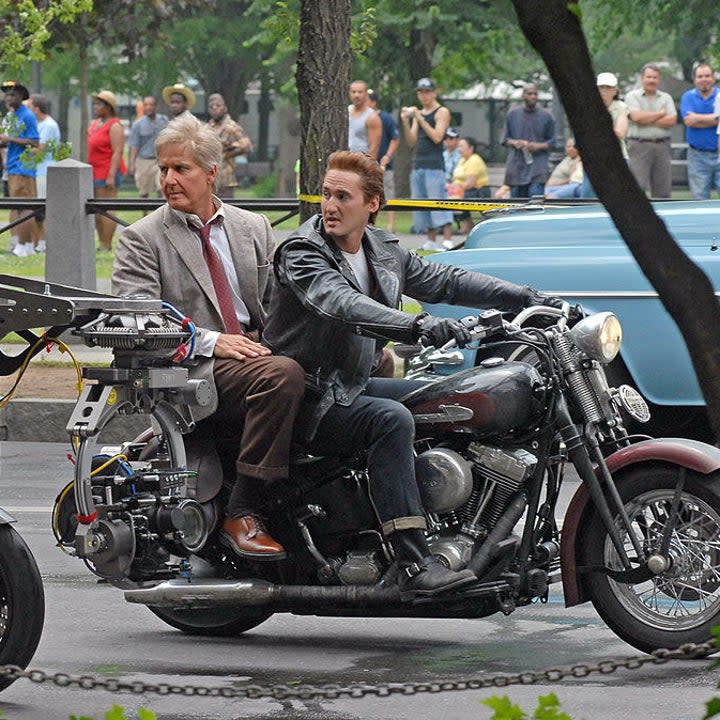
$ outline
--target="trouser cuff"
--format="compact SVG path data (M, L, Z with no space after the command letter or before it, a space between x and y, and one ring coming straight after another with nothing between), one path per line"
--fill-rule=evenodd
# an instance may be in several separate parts
M408 516L397 518L382 523L381 528L384 535L388 536L395 532L413 529L424 529L427 527L425 518L421 516Z

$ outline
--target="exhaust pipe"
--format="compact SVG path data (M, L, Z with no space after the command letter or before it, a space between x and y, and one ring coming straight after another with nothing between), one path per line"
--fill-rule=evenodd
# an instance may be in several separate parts
M150 606L195 609L223 606L260 606L276 612L288 612L331 606L337 609L344 608L352 609L376 607L400 604L400 592L397 586L386 587L370 586L297 586L277 585L260 579L238 580L216 580L208 579L195 583L174 579L149 588L126 590L124 594L126 601Z

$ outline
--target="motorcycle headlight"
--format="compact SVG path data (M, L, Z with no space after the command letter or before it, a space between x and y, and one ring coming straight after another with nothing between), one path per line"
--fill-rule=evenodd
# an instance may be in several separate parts
M616 315L610 312L602 312L590 316L577 323L570 332L571 338L575 345L589 357L603 364L609 363L615 358L619 351L622 339L622 330L620 322Z

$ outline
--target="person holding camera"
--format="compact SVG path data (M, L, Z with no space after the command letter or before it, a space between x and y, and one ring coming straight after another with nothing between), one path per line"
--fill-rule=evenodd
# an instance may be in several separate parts
M403 108L401 115L404 135L409 145L414 148L413 167L410 180L412 197L418 199L430 198L435 199L446 199L447 195L443 151L443 142L451 119L449 110L438 102L436 85L431 78L423 78L418 81L416 89L421 108L413 106ZM451 241L453 216L451 210L413 210L413 221L414 231L418 233L426 232L428 240L422 248L430 250L443 250L443 246L437 242L437 231L440 229L446 241Z

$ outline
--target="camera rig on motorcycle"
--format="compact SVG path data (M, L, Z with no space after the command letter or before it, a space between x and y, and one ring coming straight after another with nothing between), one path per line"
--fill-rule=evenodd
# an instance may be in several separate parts
M128 576L132 563L152 566L151 577L171 577L177 575L176 569L161 568L172 550L184 556L202 546L208 533L205 517L198 503L187 497L186 481L195 474L186 469L182 434L192 427L191 405L205 405L211 400L208 382L189 378L188 369L177 364L190 353L195 331L193 323L163 301L141 297L123 298L82 289L0 274L0 327L5 334L14 331L29 344L22 352L12 357L0 352L0 374L11 374L66 330L81 338L87 345L112 349L113 367L84 367L82 373L84 382L67 427L76 456L76 480L59 495L63 500L55 505L54 522L60 545L84 559L100 577L116 579ZM132 441L110 452L97 446L98 436L111 419L120 414L150 414L164 440L152 462L134 462ZM160 538L167 549L154 561L137 559ZM32 329L47 328L40 336ZM168 460L171 455L176 461L172 467Z

